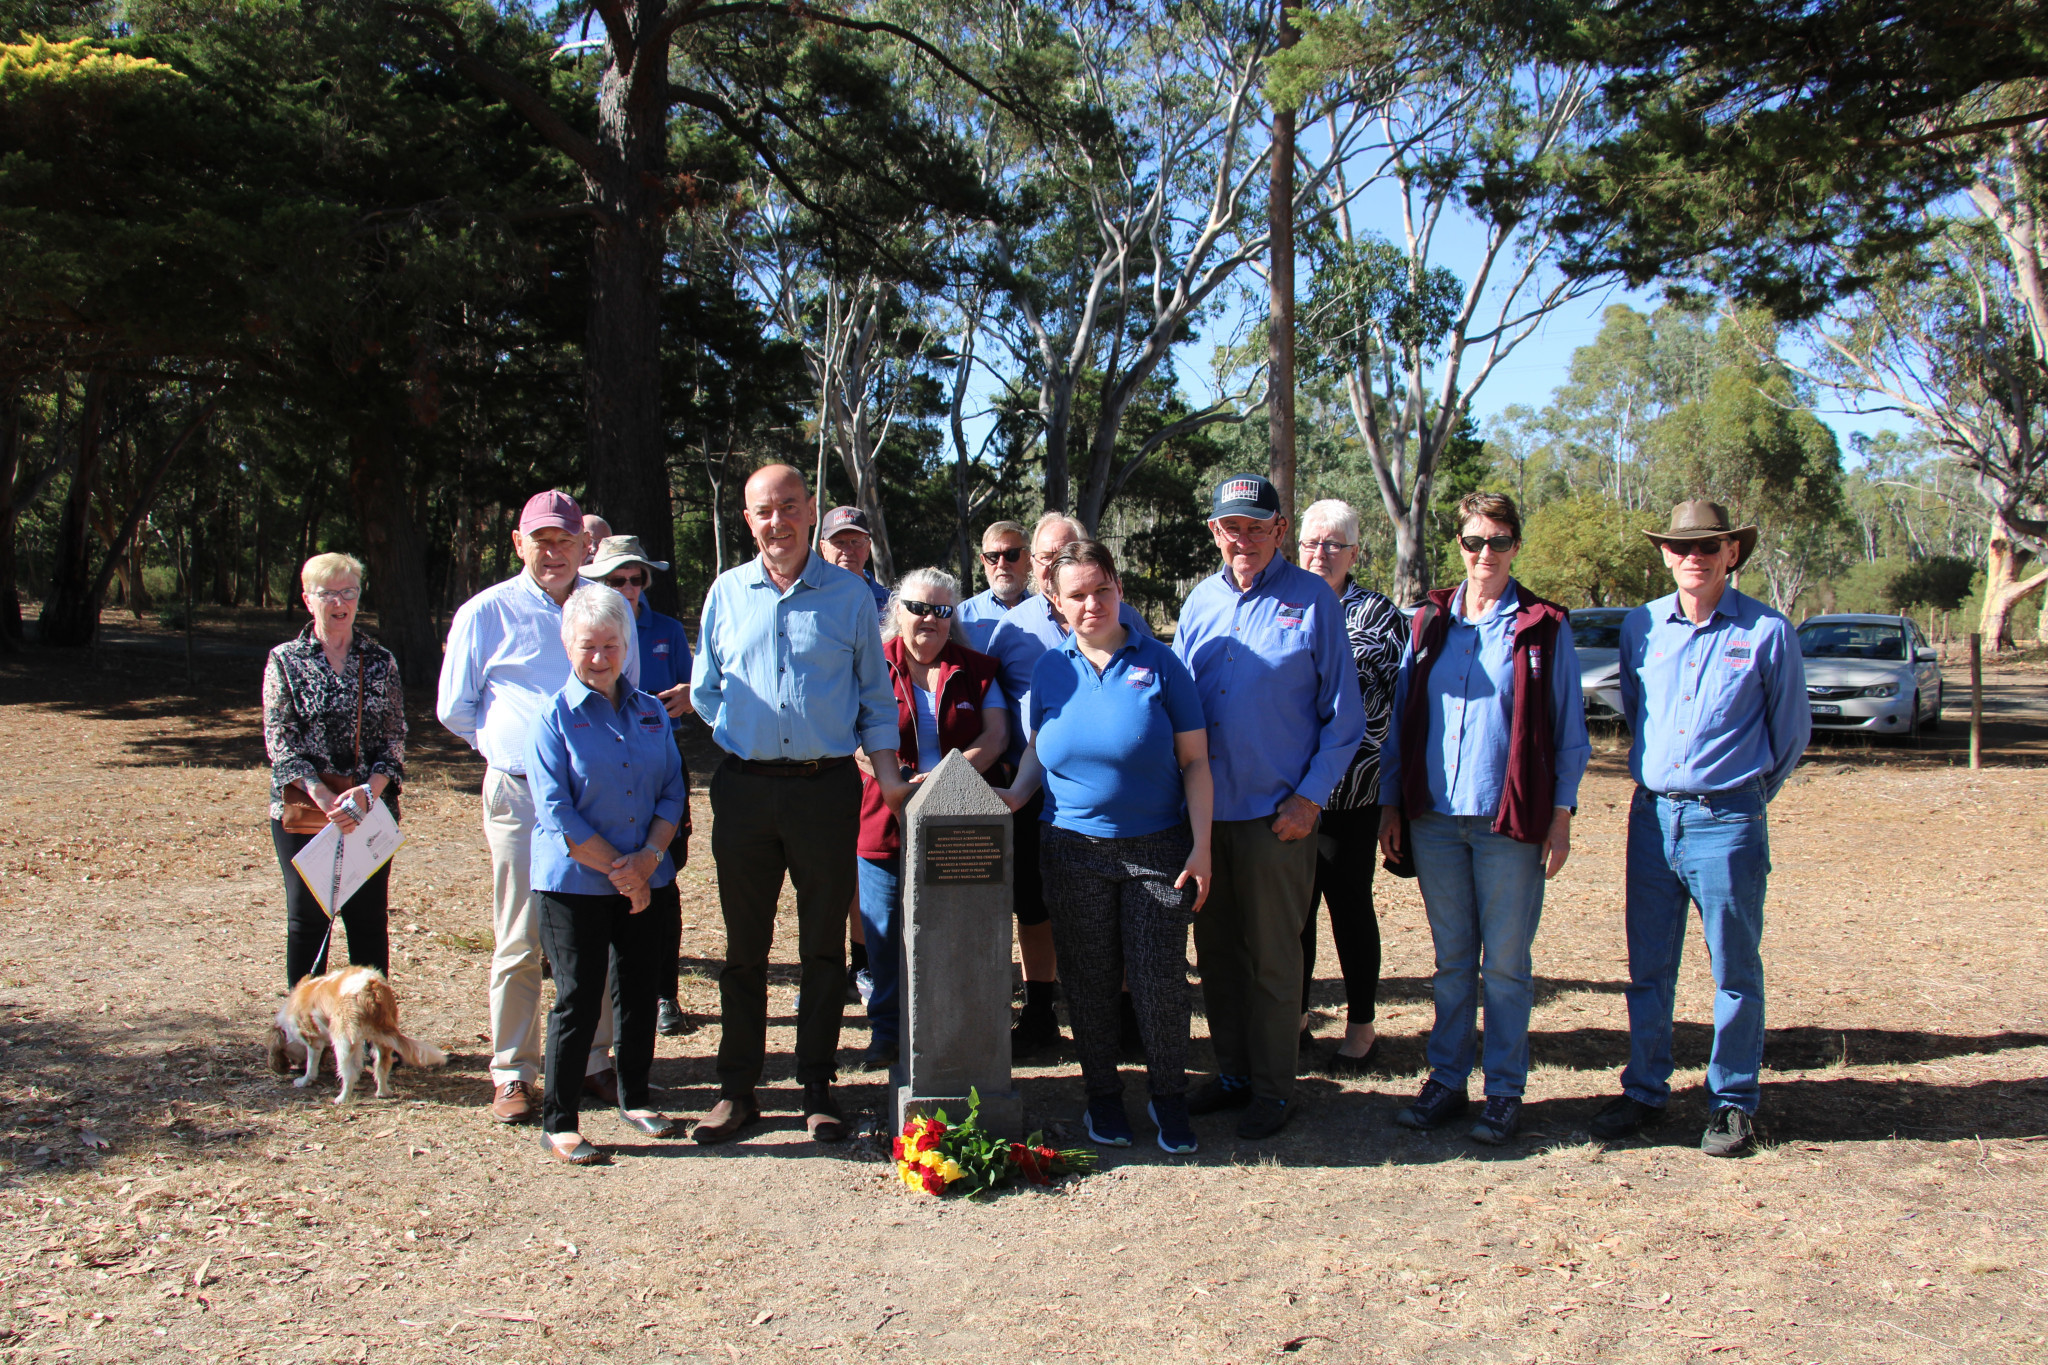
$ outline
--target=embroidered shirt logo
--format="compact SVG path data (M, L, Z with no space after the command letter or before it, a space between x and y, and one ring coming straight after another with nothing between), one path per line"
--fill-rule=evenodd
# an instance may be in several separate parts
M1307 604L1290 604L1282 603L1277 610L1278 625L1283 629L1300 628L1305 624Z
M1753 651L1750 645L1728 647L1725 653L1725 657L1730 660L1747 660L1751 658Z
M657 642L652 647L651 653L656 656L667 656L670 652L670 646L668 642Z
M1126 680L1129 685L1135 688L1141 688L1149 684L1153 678L1153 672L1149 667L1141 666L1132 666L1126 674Z

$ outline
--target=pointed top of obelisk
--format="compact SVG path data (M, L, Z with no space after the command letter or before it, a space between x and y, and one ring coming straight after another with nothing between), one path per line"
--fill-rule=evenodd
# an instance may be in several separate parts
M906 822L920 817L937 818L968 816L1000 816L1010 812L989 784L957 749L948 753L938 766L919 784L905 811Z

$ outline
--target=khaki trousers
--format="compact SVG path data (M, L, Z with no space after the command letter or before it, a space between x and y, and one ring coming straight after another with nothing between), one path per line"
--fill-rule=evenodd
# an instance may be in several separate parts
M1312 904L1318 843L1315 835L1285 843L1273 836L1270 819L1214 822L1212 829L1213 880L1209 898L1195 918L1194 936L1211 1041L1221 1074L1249 1077L1255 1095L1288 1100L1295 1087L1299 1045L1302 964L1301 933Z
M534 1082L540 1073L544 1044L539 903L529 888L535 810L526 779L492 767L486 770L482 791L482 825L492 862L494 947L489 993L493 1086L515 1081ZM586 1074L595 1074L609 1068L614 1026L611 992L606 990Z

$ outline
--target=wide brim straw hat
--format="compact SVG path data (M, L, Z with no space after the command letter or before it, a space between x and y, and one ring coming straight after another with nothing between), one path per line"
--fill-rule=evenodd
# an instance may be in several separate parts
M578 569L582 577L593 579L603 579L622 566L636 563L645 565L654 570L667 571L670 566L667 562L653 560L645 551L638 537L631 535L605 537L600 543L597 554L592 562Z
M1753 524L1734 527L1725 506L1701 499L1682 502L1673 508L1668 528L1661 531L1647 530L1642 533L1659 544L1669 541L1694 541L1720 537L1733 539L1738 544L1739 554L1733 569L1739 570L1753 553L1758 537L1758 527Z

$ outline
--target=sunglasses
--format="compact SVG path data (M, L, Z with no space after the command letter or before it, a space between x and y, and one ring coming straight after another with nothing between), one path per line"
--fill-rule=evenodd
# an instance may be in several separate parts
M901 607L918 617L932 617L942 620L950 619L956 610L953 605L906 600L900 602Z
M1679 541L1669 540L1662 542L1664 548L1680 558L1684 558L1695 554L1705 557L1711 557L1719 554L1727 543L1723 538L1713 537L1704 539Z
M985 550L981 552L981 557L986 563L993 564L1000 562L1012 565L1017 564L1026 552L1023 547L1012 547L1004 550Z
M1471 536L1459 536L1459 543L1466 552L1477 554L1483 549L1490 549L1497 554L1504 554L1514 549L1517 543L1516 537L1509 535L1496 535L1491 537Z
M644 587L650 582L650 575L645 572L630 574L621 574L609 576L603 580L607 586L618 589L628 586Z

